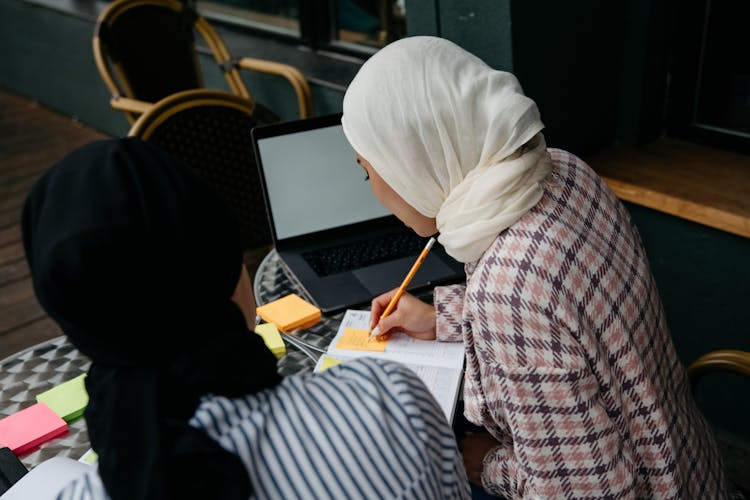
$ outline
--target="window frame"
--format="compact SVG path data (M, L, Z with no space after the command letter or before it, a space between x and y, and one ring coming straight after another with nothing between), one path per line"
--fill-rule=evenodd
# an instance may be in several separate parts
M379 47L370 47L366 45L341 41L336 38L334 19L336 15L337 0L298 0L299 18L299 35L292 33L287 30L268 24L241 19L208 10L198 9L199 13L210 21L231 27L250 31L258 35L267 36L290 43L300 44L311 51L321 51L346 57L365 59L378 51ZM437 6L433 3L422 0L413 1L414 5L420 8L427 8L434 11ZM190 0L190 5L196 8L196 0ZM409 24L408 7L407 9L407 34Z

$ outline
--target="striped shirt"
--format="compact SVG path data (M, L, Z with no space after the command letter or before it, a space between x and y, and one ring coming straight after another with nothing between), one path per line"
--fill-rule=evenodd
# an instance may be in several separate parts
M371 359L359 359L330 369L319 375L310 374L288 377L274 388L241 398L232 399L216 396L205 396L189 424L203 430L224 448L241 458L254 489L254 499L301 498L367 499L374 498L470 498L470 493L465 471L452 429L437 403L417 376L403 365ZM73 482L57 497L61 500L108 498L98 475L93 472Z
M530 211L500 235L478 261L467 265L467 286L438 287L435 292L438 340L464 342L466 353L464 392L466 418L487 428L501 444L484 458L482 476L484 488L507 498L577 498L724 499L729 493L715 439L692 399L686 373L675 352L657 290L640 238L625 208L586 163L564 151L550 150L555 166L544 182L544 198Z

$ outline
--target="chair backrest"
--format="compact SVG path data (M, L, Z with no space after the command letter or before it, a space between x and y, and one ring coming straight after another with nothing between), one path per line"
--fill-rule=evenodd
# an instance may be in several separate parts
M194 48L192 11L177 1L129 2L114 2L102 16L97 26L96 35L100 40L100 48L107 53L112 64L119 73L128 96L152 102L179 91L202 87L202 82Z
M722 439L718 440L724 456L727 476L735 489L740 491L735 491L731 498L740 498L739 492L746 498L750 499L750 480L747 475L748 451L746 438L737 440L737 436L747 437L747 427L743 418L747 415L747 396L741 390L747 386L743 384L739 391L733 386L726 386L721 390L717 391L720 396L729 393L736 393L736 399L726 401L726 406L721 405L734 413L738 409L738 418L732 419L724 419L724 425L733 422L734 426L725 428ZM698 382L706 375L724 372L737 374L746 377L750 377L750 352L738 350L720 349L704 354L688 367L688 375L693 392L696 393ZM721 383L730 382L724 378ZM711 412L716 416L716 411ZM714 385L712 390L718 386Z
M211 50L214 58L223 71L231 92L247 98L251 97L224 43L207 21L190 7L177 0L117 0L108 6L99 17L93 40L93 48L96 65L105 83L114 97L126 97L152 103L179 91L202 87L203 83L194 43L194 33L200 34ZM137 114L125 112L131 122L137 118Z
M688 374L693 390L695 390L698 380L708 373L717 372L731 372L750 377L750 352L741 351L739 350L723 349L710 352L702 356L694 362L688 368Z
M261 105L228 93L214 90L199 89L180 92L161 100L141 116L132 127L129 134L156 145L188 164L204 181L213 186L224 199L239 222L244 249L271 244L270 230L251 138L251 129L257 125L278 122L279 118Z

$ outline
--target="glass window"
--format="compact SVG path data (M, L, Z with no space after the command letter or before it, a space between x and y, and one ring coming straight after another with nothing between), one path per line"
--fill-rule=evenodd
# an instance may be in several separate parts
M693 2L679 2L677 29L675 33L669 77L669 96L667 102L667 116L670 134L714 146L746 153L750 153L750 61L743 52L750 40L746 26L750 10L750 1L738 2L734 0L697 0Z
M373 52L394 40L404 37L406 33L406 0L199 0L194 3L198 11L209 19L247 26L296 38L314 49L321 48L338 48L346 52Z
M335 10L335 35L338 41L345 44L353 44L377 49L395 40L405 36L405 19L406 9L405 0L337 0Z
M700 124L725 130L732 133L750 136L750 60L743 51L750 42L750 35L745 31L750 12L750 3L716 0L709 4L705 29L704 41L696 103L696 121Z
M236 24L245 25L299 37L300 31L298 0L207 0L195 2L197 10L207 17Z

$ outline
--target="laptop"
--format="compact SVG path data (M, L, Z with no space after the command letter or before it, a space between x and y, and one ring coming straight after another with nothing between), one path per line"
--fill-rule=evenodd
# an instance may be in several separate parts
M374 196L362 168L356 164L356 155L344 136L340 114L331 115L253 128L252 137L274 244L287 275L301 286L310 300L325 313L367 305L376 296L399 286L428 240L417 235L384 208ZM440 245L436 244L412 280L409 290L415 292L437 285L465 280L463 265L448 256Z

